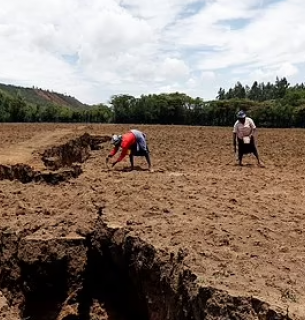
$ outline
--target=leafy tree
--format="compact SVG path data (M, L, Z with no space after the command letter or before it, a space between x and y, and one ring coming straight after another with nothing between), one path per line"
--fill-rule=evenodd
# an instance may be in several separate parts
M220 100L224 100L226 98L226 94L225 89L221 88L220 88L218 92L217 99Z
M45 103L41 104L27 100L24 89L17 90L9 86L6 91L0 90L0 122L16 122L20 121L33 122L37 121L54 122L84 122L107 123L113 122L117 123L152 124L170 124L203 125L232 126L236 118L236 112L241 109L246 110L256 121L258 125L268 127L305 127L305 87L303 83L291 86L286 78L277 77L274 83L255 82L250 86L237 82L234 87L227 90L220 88L214 101L204 101L201 97L192 98L184 93L178 92L143 95L137 98L127 94L113 96L110 101L110 105L99 104L84 108L68 107L66 101L73 101L73 97L60 96L64 104ZM52 92L44 91L44 94L52 94Z

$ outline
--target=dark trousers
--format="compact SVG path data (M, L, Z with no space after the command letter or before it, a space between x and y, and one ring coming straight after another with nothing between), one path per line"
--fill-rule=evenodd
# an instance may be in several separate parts
M254 154L258 159L258 152L256 146L254 142L254 140L253 135L250 139L250 143L249 144L245 144L243 140L238 138L238 157L240 162L242 161L243 155L248 154Z
M150 168L151 164L150 155L150 152L148 146L146 146L146 150L140 149L141 150L137 150L137 144L135 143L131 148L130 150L131 152L129 156L130 158L130 162L132 167L134 166L134 162L133 158L134 156L138 157L142 157L144 156Z

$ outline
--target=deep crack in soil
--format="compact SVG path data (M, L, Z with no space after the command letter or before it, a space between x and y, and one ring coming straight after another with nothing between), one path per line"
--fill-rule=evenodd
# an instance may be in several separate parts
M54 187L44 183L23 184L18 181L1 181L0 196L0 293L0 319L135 319L286 319L286 307L290 318L304 320L304 209L305 149L297 143L304 138L304 131L292 130L260 130L260 150L268 169L256 168L254 158L246 158L244 168L235 167L230 145L231 129L149 126L143 128L148 134L155 174L140 171L124 172L124 163L108 172L104 160L111 146L101 145L102 150L86 160L81 178ZM127 130L127 126L36 125L2 126L0 163L15 165L19 163L34 164L34 168L42 170L43 162L37 152L33 163L32 151L51 149L57 143L63 144L86 132L110 134ZM95 221L98 214L104 219ZM274 305L281 307L281 313Z
M75 234L59 238L39 238L24 232L17 232L5 230L0 231L0 291L0 319L18 320L22 319L37 320L137 320L155 320L218 319L279 320L290 319L287 315L258 299L250 297L233 297L224 291L201 285L189 268L184 265L184 252L180 251L176 254L157 249L138 238L130 235L127 229L108 226L99 216L96 222L95 231L83 236Z
M91 135L85 132L84 134L63 144L46 149L41 154L41 160L45 166L45 170L37 170L30 164L23 163L11 164L0 164L0 180L8 179L9 180L18 180L23 183L27 183L32 181L36 182L43 181L50 184L57 184L60 182L65 181L71 178L77 178L83 171L80 164L84 163L90 156L91 150L96 150L100 148L100 144L104 143L110 140L110 136L104 135Z

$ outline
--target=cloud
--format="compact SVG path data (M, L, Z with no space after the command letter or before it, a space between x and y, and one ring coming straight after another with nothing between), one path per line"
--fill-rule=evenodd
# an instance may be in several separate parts
M250 84L254 81L274 81L276 76L287 76L290 83L301 82L305 59L305 27L303 20L305 9L301 0L245 0L241 1L221 0L157 0L153 1L145 0L42 0L13 0L2 3L0 11L0 45L1 49L0 68L0 82L29 86L36 86L70 94L87 103L107 102L113 94L128 93L137 96L141 94L170 91L180 91L207 99L215 98L219 87L229 88L237 81Z
M183 79L187 80L187 78L190 72L189 68L184 61L179 59L173 58L168 58L168 57L161 63L160 68L159 72L157 73L164 77L162 78L165 80L170 80L168 81L177 80L183 80Z
M299 69L297 67L290 63L284 63L276 67L272 67L268 68L268 67L263 68L259 68L252 71L249 76L249 80L251 79L255 79L260 82L270 82L274 81L274 76L275 74L279 74L283 77L285 77L289 78L298 74L299 73Z
M214 80L216 76L215 72L211 71L205 71L201 73L201 79L204 80Z

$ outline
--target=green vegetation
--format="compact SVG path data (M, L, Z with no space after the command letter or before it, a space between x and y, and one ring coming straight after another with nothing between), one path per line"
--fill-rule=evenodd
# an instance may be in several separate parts
M12 86L0 85L0 122L21 122L25 121L32 122L40 121L47 122L83 122L153 124L174 124L216 126L233 126L236 112L241 109L246 110L259 126L270 127L305 127L305 87L303 83L291 87L286 78L276 78L275 83L259 83L255 81L251 87L243 85L239 82L227 91L220 88L216 99L212 101L205 101L199 97L193 98L185 94L177 92L176 93L143 95L137 98L129 95L116 95L111 98L109 107L103 104L92 106L83 104L72 97L35 88L20 88Z
M43 90L35 87L30 88L26 88L10 85L0 84L0 91L4 92L8 95L12 97L16 97L18 96L23 98L27 103L35 105L39 105L42 107L47 106L51 104L74 108L79 109L83 109L89 106L82 103L73 97L61 94L51 91L47 90Z
M73 97L36 88L25 88L8 85L0 84L0 122L110 122L113 117L113 113L110 108L102 104L91 106L82 103Z
M174 124L196 125L211 126L232 126L236 119L235 116L237 111L242 109L246 111L250 116L254 118L257 125L267 127L305 127L305 88L304 84L298 84L294 86L290 86L286 78L276 78L275 83L259 83L255 81L251 87L244 86L239 82L232 88L227 91L221 88L216 99L212 101L204 101L199 97L193 98L181 93L177 93L141 96L140 98L136 98L126 95L116 96L112 97L111 103L114 111L114 121L122 123Z

